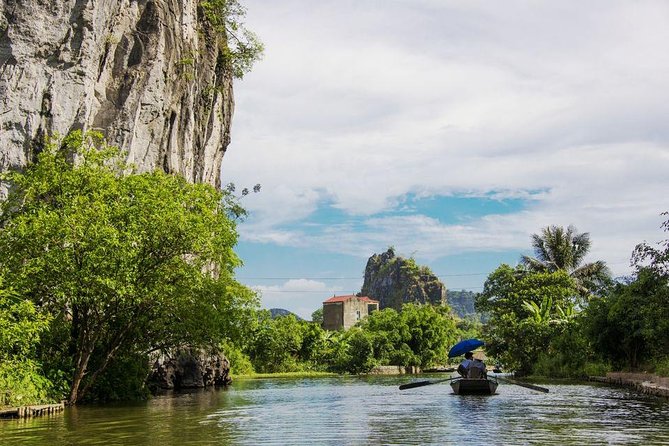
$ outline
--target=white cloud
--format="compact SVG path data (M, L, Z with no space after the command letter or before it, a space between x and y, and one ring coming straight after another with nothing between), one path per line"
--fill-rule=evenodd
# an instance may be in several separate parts
M320 281L307 279L290 279L279 285L248 285L261 294L261 303L263 308L278 308L289 309L304 319L310 320L312 312L321 307L322 302L333 295L337 293L341 294L342 288L339 286L329 286L325 283Z
M669 54L664 45L669 39L669 3L658 1L533 2L511 1L502 6L482 1L395 0L384 3L383 9L371 1L319 1L297 0L270 3L257 0L246 0L249 27L257 31L267 46L266 57L236 88L237 106L231 145L223 165L223 177L243 185L263 183L263 193L244 199L253 217L242 230L246 239L292 246L313 246L328 250L366 256L375 249L391 244L434 256L480 250L527 250L530 234L549 224L575 224L579 230L592 233L593 255L624 269L635 243L660 238L658 213L668 209L669 131L665 121L669 113ZM492 193L519 196L542 190L521 213L489 216L450 226L429 216L379 217L406 195L483 195ZM338 226L307 233L289 225L302 221L325 202L363 219L361 228Z

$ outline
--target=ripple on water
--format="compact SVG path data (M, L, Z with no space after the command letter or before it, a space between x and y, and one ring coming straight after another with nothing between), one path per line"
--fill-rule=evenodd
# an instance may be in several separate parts
M541 394L516 386L500 386L499 394L492 397L467 397L452 395L448 386L428 386L401 392L395 387L397 380L385 385L360 381L345 381L341 383L314 379L310 384L295 386L263 386L260 382L257 388L245 391L251 405L243 413L234 408L222 408L209 416L221 425L234 426L236 444L303 444L314 442L321 444L458 444L465 442L505 444L627 444L650 440L652 444L667 444L668 428L662 423L666 420L667 410L640 396L635 399L614 389L588 386L550 386L551 394ZM637 413L643 424L639 425L633 421Z
M252 445L361 445L393 445L493 444L498 445L533 444L636 444L669 445L669 403L627 390L602 386L576 385L547 385L551 393L543 394L517 386L500 384L497 396L453 396L449 385L437 385L399 391L397 386L407 380L396 376L370 379L343 378L239 381L227 391L204 391L154 399L144 404L113 407L85 407L67 410L64 416L20 422L0 423L0 444L47 444L51 446L75 444L107 444L158 445L181 444Z

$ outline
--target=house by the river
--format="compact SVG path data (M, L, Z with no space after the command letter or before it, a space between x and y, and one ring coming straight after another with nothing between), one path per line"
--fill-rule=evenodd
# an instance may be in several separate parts
M323 302L323 328L327 330L337 330L342 328L347 329L351 327L374 311L379 310L379 301L377 301L365 296L347 295L343 296L334 296Z

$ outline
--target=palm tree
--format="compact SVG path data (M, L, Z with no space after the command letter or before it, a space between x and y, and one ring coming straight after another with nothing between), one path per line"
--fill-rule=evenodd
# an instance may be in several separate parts
M575 281L578 288L584 296L589 295L599 287L609 282L611 277L610 271L603 260L581 265L591 246L589 233L578 233L575 227L571 225L566 228L554 225L542 229L541 234L533 234L531 238L536 257L522 256L521 261L530 271L541 272L554 272L560 270L566 271Z

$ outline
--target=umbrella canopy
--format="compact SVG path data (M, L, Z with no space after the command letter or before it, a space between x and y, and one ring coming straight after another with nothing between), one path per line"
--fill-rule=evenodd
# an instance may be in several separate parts
M461 341L452 347L448 354L448 358L459 356L469 351L471 351L479 347L484 345L483 341L476 339L467 339Z

